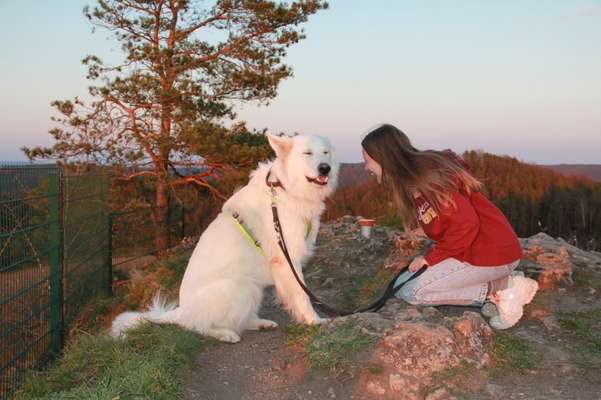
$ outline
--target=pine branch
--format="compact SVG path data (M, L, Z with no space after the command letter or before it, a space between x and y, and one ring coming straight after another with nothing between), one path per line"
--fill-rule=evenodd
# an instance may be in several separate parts
M218 198L226 202L227 197L220 193L216 188L211 185L202 177L205 174L194 175L188 176L175 180L170 183L171 186L176 186L194 184L201 187L208 189L214 197Z

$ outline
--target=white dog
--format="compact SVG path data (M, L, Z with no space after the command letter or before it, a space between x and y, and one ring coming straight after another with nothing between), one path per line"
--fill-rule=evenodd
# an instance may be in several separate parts
M265 287L275 285L278 298L297 322L315 324L321 321L307 296L296 281L278 244L273 222L271 205L272 197L269 184L273 186L276 193L275 199L286 244L296 270L302 279L302 265L312 252L319 226L319 218L324 209L324 200L336 188L338 168L333 149L328 140L318 136L279 137L268 135L269 142L276 154L275 160L260 165L251 175L249 183L233 195L224 205L221 212L202 234L189 261L179 292L179 307L166 306L157 298L148 312L127 312L118 316L113 323L111 334L116 337L144 320L159 323L173 323L226 342L239 342L242 331L278 327L276 322L259 318L258 313ZM251 240L256 240L260 247L256 247Z

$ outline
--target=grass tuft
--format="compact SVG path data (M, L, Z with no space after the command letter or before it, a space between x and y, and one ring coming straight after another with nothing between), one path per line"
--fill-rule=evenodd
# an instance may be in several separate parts
M366 369L370 374L375 375L379 375L384 373L385 372L385 368L381 365L371 364L367 366Z
M493 345L491 352L494 368L492 372L494 374L503 370L513 370L524 371L534 369L536 356L528 342L523 339L515 337L507 333L497 331L494 336Z
M120 301L124 310L139 309L148 305L156 293L161 289L164 296L168 299L176 299L178 295L178 290L189 259L191 255L192 250L187 250L180 253L172 255L166 259L154 261L143 270L132 274L132 277L124 288L125 293L116 293L121 296Z
M576 287L581 288L592 288L596 290L601 290L601 276L598 272L587 269L575 269L572 278Z
M302 345L304 349L311 368L320 369L324 369L332 371L342 370L349 366L352 358L361 350L374 343L377 339L363 333L358 326L354 325L351 321L347 321L343 325L335 327L322 326L290 325L284 327L285 338L287 345Z
M402 220L394 208L393 208L384 215L378 218L377 217L377 221L378 225L390 227L402 230L403 228Z
M46 371L29 373L22 388L17 394L16 399L100 399L131 398L176 399L181 390L176 377L176 369L189 362L194 354L206 344L207 340L193 332L187 331L172 325L155 325L145 324L129 333L126 339L115 340L103 335L80 335L68 346L63 356Z
M187 265L192 253L192 250L187 250L174 255L165 260L157 261L149 267L149 272L154 272L160 269L161 266L168 270L170 273L163 277L159 276L159 280L162 287L167 290L170 291L174 289L178 289L186 269Z
M72 330L75 334L63 351L63 355L44 371L30 372L26 378L21 390L16 395L15 399L115 399L138 398L161 399L176 399L182 389L176 379L176 370L190 361L193 355L211 341L193 332L184 330L174 325L157 325L145 324L131 331L124 340L114 340L102 333L117 313L126 309L138 309L149 301L161 286L173 297L185 270L191 251L186 251L166 259L154 262L125 288L116 291L116 298L98 298L91 301L75 323Z
M318 332L320 327L317 325L305 325L296 324L292 325L287 325L283 327L283 332L285 336L285 341L287 345L295 345L300 344L304 345L310 340L312 340Z
M372 275L368 275L357 277L356 276L354 285L343 292L344 305L346 308L353 309L369 305L380 297L390 281L396 273L396 271L392 269L379 269Z
M327 330L322 329L308 341L306 345L307 357L312 368L335 370L343 369L350 364L351 358L361 350L375 343L376 339L373 337L362 333L359 327L348 322L341 326Z
M562 327L566 329L575 337L576 341L573 354L574 362L581 367L586 368L601 369L601 308L587 311L575 313L563 313L559 314L559 321Z
M433 393L443 387L447 392L455 394L462 397L460 392L456 389L459 387L463 387L462 381L467 377L471 377L478 374L478 368L476 365L465 360L461 360L459 364L455 366L446 368L432 374L430 383L422 387L420 391L423 397L427 398L429 394Z

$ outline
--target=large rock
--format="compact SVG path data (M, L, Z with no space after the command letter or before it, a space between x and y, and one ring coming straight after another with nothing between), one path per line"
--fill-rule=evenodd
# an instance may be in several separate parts
M418 252L422 252L430 246L434 242L427 237L422 229L418 228L408 233L393 231L392 239L395 247L397 249L403 254L407 256L414 256Z
M573 263L568 250L568 244L561 240L555 239L544 233L539 233L528 238L520 239L524 254L524 256L519 268L529 276L537 279L541 289L551 289L562 283L572 284Z
M357 355L357 370L359 376L354 389L358 399L451 400L455 392L477 391L480 385L486 384L483 369L489 365L493 332L480 314L455 308L441 308L445 314L434 308L410 306L394 298L379 313L366 313L335 319L325 325L333 329L349 321L359 326L362 332L375 338L375 347ZM425 252L432 243L419 229L408 234L392 228L376 226L369 240L360 235L356 217L348 216L321 226L322 241L314 258L323 274L319 279L312 279L313 270L307 274L310 287L319 289L319 297L340 308L349 308L340 303L344 293L364 294L363 289L383 288L393 274L404 266L411 257ZM601 254L578 249L562 240L541 233L520 241L525 255L520 265L527 275L539 280L541 288L551 288L559 284L570 284L574 268L577 272L601 268ZM552 307L543 299L528 306L526 317L540 321L543 326L552 331L560 329ZM596 295L595 289L590 287L590 296ZM365 305L368 300L361 300L359 304Z
M433 307L419 308L405 305L402 301L394 299L379 313L365 313L337 319L331 323L335 326L344 323L350 319L360 326L364 333L379 337L377 344L371 355L370 364L377 367L378 373L366 371L360 374L356 391L367 399L396 399L407 400L422 399L430 393L432 398L445 398L443 384L453 386L447 382L439 382L440 376L455 370L478 369L485 367L490 363L489 351L492 340L492 330L478 313L467 311L460 316L454 317L444 315Z
M380 312L358 314L333 320L325 325L334 329L350 320L366 334L376 338L375 349L363 355L363 361L369 361L369 367L361 369L355 392L363 399L424 399L428 400L453 399L454 388L477 390L486 381L481 370L489 364L493 332L478 312L465 311L459 316L444 315L435 308L410 306L398 299L392 299ZM419 230L406 234L395 229L377 226L368 240L362 237L356 224L358 218L348 216L321 226L326 240L318 250L319 269L331 276L337 271L342 271L332 288L325 288L318 294L331 304L342 298L342 290L334 291L347 281L358 282L366 277L375 276L382 271L392 273L404 266L411 257L425 252L432 242ZM542 233L520 240L525 255L519 267L528 275L539 280L540 288L551 288L559 284L570 284L573 269L601 269L601 254L579 249L562 240ZM559 325L551 309L541 308L534 309L531 304L527 317L539 320L547 329L558 330ZM456 315L458 308L450 308L451 314ZM384 287L386 282L377 281L377 285ZM306 276L311 281L311 272Z

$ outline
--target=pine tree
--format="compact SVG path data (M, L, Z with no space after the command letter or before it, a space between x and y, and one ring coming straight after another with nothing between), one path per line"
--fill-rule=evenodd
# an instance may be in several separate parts
M264 138L256 138L238 124L233 130L224 128L224 121L235 119L234 104L241 101L256 101L266 103L276 96L278 85L282 80L291 76L291 68L282 62L288 47L304 39L304 34L299 25L307 21L309 16L327 7L327 3L319 0L303 0L280 3L264 0L217 0L209 3L189 0L98 0L97 7L84 9L84 14L94 26L110 30L123 49L124 59L119 65L107 65L97 56L89 55L82 61L88 68L88 79L94 83L88 90L94 100L89 105L78 99L52 102L62 116L54 119L60 126L49 131L56 143L50 148L22 148L30 159L54 157L65 161L128 165L142 168L123 178L128 179L141 175L151 175L156 181L155 221L161 232L167 232L166 221L169 190L172 186L194 184L211 191L215 196L222 196L211 182L221 171L238 163L250 163L265 153ZM164 235L158 235L157 248L161 253L166 247ZM195 174L182 174L181 167L197 166ZM237 154L222 144L238 143ZM221 154L212 154L219 148Z

